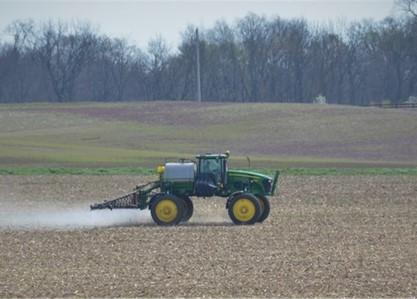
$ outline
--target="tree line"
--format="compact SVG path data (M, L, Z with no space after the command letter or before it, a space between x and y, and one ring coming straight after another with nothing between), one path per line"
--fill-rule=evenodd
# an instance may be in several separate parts
M341 104L364 105L386 101L400 103L417 94L417 16L413 15L414 7L410 6L408 17L389 17L381 21L363 21L346 24L336 23L325 26L312 24L302 19L269 18L251 13L232 24L220 20L211 28L200 30L201 89L203 101L260 102L300 102L307 103L319 101ZM97 101L190 100L196 100L196 52L195 27L189 25L182 34L182 39L177 49L170 49L162 37L153 38L145 49L141 49L123 39L109 37L92 28L89 24L54 22L37 23L30 21L14 21L6 28L7 39L0 39L0 102L23 102L46 101L52 102ZM415 0L405 0L403 4L410 2L414 5Z

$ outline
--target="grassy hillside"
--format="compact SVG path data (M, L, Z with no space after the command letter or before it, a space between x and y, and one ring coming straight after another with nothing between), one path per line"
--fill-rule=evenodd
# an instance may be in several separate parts
M250 156L252 167L260 168L287 167L413 167L417 165L417 110L386 110L378 108L366 108L324 105L280 104L242 104L171 102L148 102L144 103L100 104L92 103L66 104L0 105L0 167L132 167L137 166L152 167L167 158L192 157L195 153L231 150L233 166L247 166L246 156Z

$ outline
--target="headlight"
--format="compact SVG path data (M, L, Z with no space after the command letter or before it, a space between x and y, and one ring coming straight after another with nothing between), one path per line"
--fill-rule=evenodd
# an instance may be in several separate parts
M269 193L271 190L272 184L272 180L270 179L265 179L263 182L264 188L266 193Z

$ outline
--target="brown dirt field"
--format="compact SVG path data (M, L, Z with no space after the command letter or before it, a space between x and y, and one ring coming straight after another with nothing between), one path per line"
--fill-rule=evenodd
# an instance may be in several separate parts
M231 225L221 199L195 200L196 212L189 224L168 228L156 227L146 217L136 224L131 222L105 225L67 228L57 226L28 228L8 227L4 219L12 219L24 210L40 211L43 207L55 208L46 213L62 213L62 218L74 207L88 207L88 203L128 191L135 185L151 178L127 176L0 176L0 201L2 205L0 228L0 297L161 297L203 297L309 297L320 296L343 297L411 297L417 294L417 177L395 176L363 176L283 177L280 184L281 194L271 200L272 210L270 218L263 224L243 227Z

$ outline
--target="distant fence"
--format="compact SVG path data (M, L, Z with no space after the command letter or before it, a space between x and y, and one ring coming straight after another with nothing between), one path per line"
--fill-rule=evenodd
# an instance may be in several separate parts
M381 103L379 104L370 104L369 107L376 107L390 109L400 108L405 109L417 108L417 103Z

